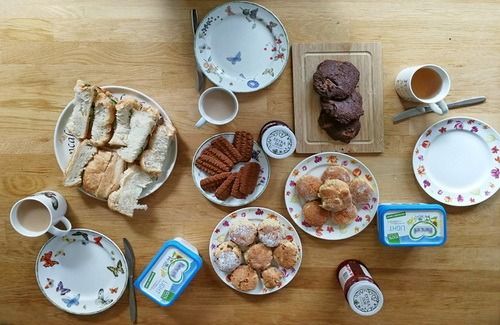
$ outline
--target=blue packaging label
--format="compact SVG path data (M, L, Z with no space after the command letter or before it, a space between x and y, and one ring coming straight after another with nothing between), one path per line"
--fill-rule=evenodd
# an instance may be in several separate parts
M384 239L387 244L396 246L401 245L437 245L442 244L445 240L444 217L441 211L420 211L416 210L412 211L397 211L393 210L384 213L383 218Z

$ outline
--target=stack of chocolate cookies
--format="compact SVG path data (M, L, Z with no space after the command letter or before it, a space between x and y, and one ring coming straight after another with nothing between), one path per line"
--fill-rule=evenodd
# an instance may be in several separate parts
M362 97L355 89L359 81L360 72L352 63L333 60L326 60L318 65L317 70L313 76L313 85L315 92L321 96L321 112L318 121L321 128L325 130L332 139L348 143L358 134L361 127L359 119L364 113L362 106Z

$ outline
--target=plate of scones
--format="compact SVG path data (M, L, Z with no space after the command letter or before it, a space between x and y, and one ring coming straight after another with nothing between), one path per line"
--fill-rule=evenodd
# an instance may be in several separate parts
M281 289L291 282L299 270L302 259L302 246L297 231L287 219L275 211L266 208L254 207L248 207L236 211L223 218L215 228L210 239L209 249L211 264L217 274L224 283L235 290L252 295L262 295L272 293Z
M368 226L375 216L379 201L379 193L376 181L371 171L357 159L348 155L335 152L324 152L307 157L293 169L287 180L285 187L285 201L287 209L294 222L307 233L318 238L328 240L340 240L354 236Z
M229 132L217 134L204 141L195 152L192 165L192 174L195 185L204 196L213 203L229 207L238 207L246 205L257 199L264 191L269 181L270 173L270 167L269 162L261 147L257 143L251 133L242 130L234 132Z

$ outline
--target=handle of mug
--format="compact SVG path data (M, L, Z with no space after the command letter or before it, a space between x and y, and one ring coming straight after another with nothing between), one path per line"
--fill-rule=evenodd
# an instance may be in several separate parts
M433 111L440 115L446 114L449 110L448 106L444 100L442 100L436 103L430 103L429 106Z
M195 125L196 128L200 128L202 126L207 122L205 118L201 117Z
M56 236L62 236L68 233L72 228L72 226L70 222L66 217L62 217L60 221L63 223L66 228L66 230L63 230L58 228L53 225L50 227L48 231L53 235Z

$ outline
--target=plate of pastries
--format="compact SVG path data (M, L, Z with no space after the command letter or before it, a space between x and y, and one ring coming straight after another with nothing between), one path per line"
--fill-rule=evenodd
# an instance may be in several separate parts
M345 239L353 236L365 229L373 219L378 208L379 194L377 183L371 171L359 160L348 155L335 152L326 152L310 156L302 161L293 169L288 178L285 187L285 203L292 220L305 232L317 238L328 240L336 240Z
M54 148L57 161L64 174L64 186L78 188L87 194L97 199L106 201L110 209L131 217L137 209L147 210L147 205L139 204L138 200L156 191L168 178L174 167L177 154L176 130L164 109L153 99L137 90L120 86L97 86L78 79L74 88L74 98L63 110L57 122L54 134Z

